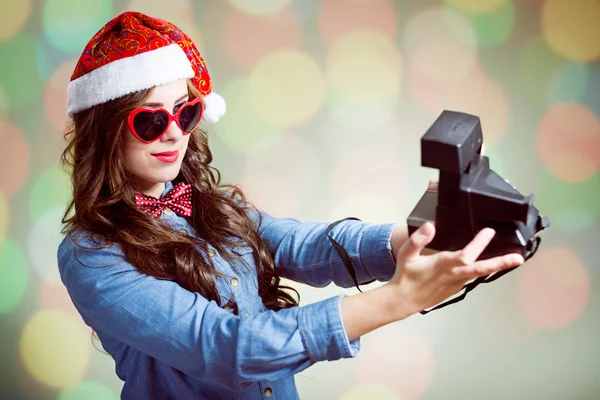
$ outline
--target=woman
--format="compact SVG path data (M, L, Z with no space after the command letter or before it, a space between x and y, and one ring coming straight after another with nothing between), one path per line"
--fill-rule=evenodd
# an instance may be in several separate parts
M395 224L369 224L347 219L335 225L274 218L253 207L238 188L219 184L219 174L210 164L212 160L206 133L197 127L200 120L216 123L225 111L224 100L211 90L211 82L202 57L190 39L173 24L138 13L126 12L113 19L92 38L81 55L68 88L68 114L74 119L62 160L69 168L75 193L64 217L66 235L57 252L61 277L84 321L96 332L105 350L115 359L117 375L124 381L122 399L298 399L293 376L316 362L356 356L362 335L436 304L460 290L467 280L523 263L519 254L475 262L495 232L484 229L463 251L420 255L436 231L429 222L409 238L406 227ZM290 289L279 284L282 277L315 286L334 284L345 287L376 280L389 282L373 290L353 296L337 296L302 307ZM327 234L349 254L356 274L350 277Z

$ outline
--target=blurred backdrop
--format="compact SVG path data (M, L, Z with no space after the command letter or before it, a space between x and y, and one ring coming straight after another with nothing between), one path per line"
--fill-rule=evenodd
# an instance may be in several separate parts
M369 222L404 222L436 171L420 167L420 138L444 108L480 115L492 167L526 195L534 193L536 205L552 222L535 257L515 272L470 294L464 302L424 316L419 314L364 337L358 358L316 365L296 376L302 399L380 400L440 399L600 399L600 82L600 2L593 0L451 0L403 1L381 0L183 0L157 1L3 0L0 11L0 397L6 399L117 400L122 384L115 375L112 359L94 346L90 330L82 323L58 278L56 256L61 217L71 189L58 164L65 121L66 88L74 65L86 42L105 22L124 10L137 10L174 22L194 39L207 62L216 90L228 101L228 113L216 127L210 127L211 146L224 183L239 183L255 203L273 215L325 221L353 215ZM346 291L332 286L317 289L298 286L304 305Z

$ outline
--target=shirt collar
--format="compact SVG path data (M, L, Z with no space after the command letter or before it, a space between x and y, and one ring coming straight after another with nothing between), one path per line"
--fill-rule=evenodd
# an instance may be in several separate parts
M169 191L173 189L174 186L173 185L171 181L169 181L165 183L165 189L161 195L160 198L162 198L167 195Z

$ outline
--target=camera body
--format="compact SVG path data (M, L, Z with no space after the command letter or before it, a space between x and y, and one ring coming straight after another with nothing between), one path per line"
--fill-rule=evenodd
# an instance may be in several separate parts
M525 258L531 257L536 251L540 241L537 233L550 225L548 219L540 213L533 203L533 195L527 196L521 195L518 190L489 167L489 158L481 154L483 137L479 118L469 114L445 110L438 118L421 139L421 150L422 166L439 169L439 184L430 185L408 218L408 226L410 235L427 221L435 222L436 234L434 240L427 246L432 249L453 251L464 248L482 228L491 227L496 231L496 235L478 259L485 259L509 253L519 253Z

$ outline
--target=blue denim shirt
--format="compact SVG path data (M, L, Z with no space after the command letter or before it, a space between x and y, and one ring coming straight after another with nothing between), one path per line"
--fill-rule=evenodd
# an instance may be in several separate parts
M217 278L217 288L226 300L233 294L239 308L238 316L196 293L184 289L174 282L144 275L126 261L118 245L103 249L86 249L75 245L67 234L58 249L58 261L61 278L85 323L95 330L104 348L115 359L117 376L124 381L121 399L211 399L277 399L286 400L299 399L293 375L320 361L354 357L360 349L360 339L350 342L343 326L340 311L340 295L315 303L274 312L266 309L258 295L256 271L239 265L235 269L210 247L209 255L217 268L228 277ZM326 236L327 223L303 222L287 218L274 218L261 211L263 222L259 230L260 237L266 242L281 276L299 282L322 288L332 282L341 287L354 287L352 279ZM355 268L358 282L389 280L395 271L391 250L390 237L395 224L370 224L348 219L337 225L329 234L349 253ZM161 216L174 230L194 234L186 219L166 210ZM237 251L245 261L254 266L251 248L247 247ZM84 247L95 247L88 239L80 244ZM162 197L173 187L169 182Z

